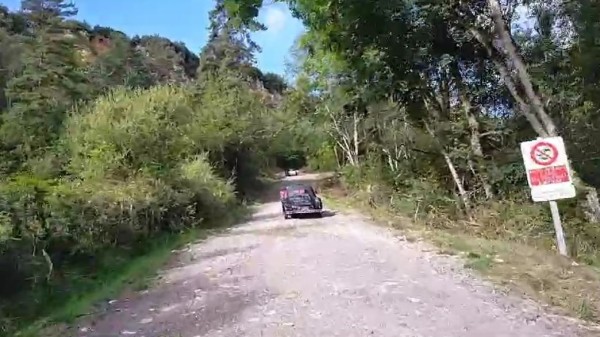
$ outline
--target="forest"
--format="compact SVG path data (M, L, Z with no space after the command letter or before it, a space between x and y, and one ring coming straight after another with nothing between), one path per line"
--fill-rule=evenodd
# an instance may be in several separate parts
M499 241L526 247L528 256L542 256L519 277L552 304L566 306L580 317L600 322L600 203L598 199L600 151L594 140L600 132L600 3L596 0L567 1L509 0L452 1L398 0L285 0L306 28L293 49L292 83L257 68L253 58L260 49L251 39L251 33L266 28L256 19L262 0L218 0L211 14L210 39L197 55L182 44L157 36L129 36L112 28L95 26L75 20L76 7L64 0L23 0L19 12L0 7L0 275L0 333L9 334L43 316L62 321L73 315L56 310L67 301L93 291L106 277L113 277L132 259L149 253L159 243L195 229L234 223L276 167L305 165L311 170L336 171L345 193L370 208L405 217L435 233L458 233L473 240L489 240L482 246L497 247ZM531 202L519 146L521 141L550 136L564 137L578 193L578 198L560 201L571 261L585 269L585 278L565 280L564 269L544 267L555 253L554 232L547 204ZM568 298L553 295L552 289L571 289ZM513 246L507 246L517 263L523 257ZM556 284L538 279L555 273Z

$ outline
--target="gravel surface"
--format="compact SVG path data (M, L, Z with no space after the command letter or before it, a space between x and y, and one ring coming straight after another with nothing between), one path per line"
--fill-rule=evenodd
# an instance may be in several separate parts
M595 334L583 334L575 321L544 314L534 303L496 293L491 286L470 275L456 258L436 255L425 243L403 241L398 233L369 223L368 219L358 214L328 212L324 218L284 220L278 201L261 205L251 221L188 248L179 253L176 262L160 273L160 278L150 290L125 296L111 304L108 312L91 323L77 327L77 337L117 336L170 337L264 336L347 337L355 336L424 337L494 337L591 336ZM286 178L290 180L312 178L301 176Z

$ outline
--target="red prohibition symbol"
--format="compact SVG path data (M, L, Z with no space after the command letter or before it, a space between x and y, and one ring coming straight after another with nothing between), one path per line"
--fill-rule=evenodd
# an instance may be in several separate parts
M539 142L532 147L530 154L531 159L537 164L543 166L547 166L553 164L557 160L558 154L557 148L553 144L546 142Z

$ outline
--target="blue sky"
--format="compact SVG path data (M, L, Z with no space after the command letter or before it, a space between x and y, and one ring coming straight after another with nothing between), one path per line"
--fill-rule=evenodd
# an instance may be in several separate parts
M207 40L208 14L214 5L214 0L176 0L172 1L152 0L73 0L79 11L77 18L86 21L90 24L106 26L122 31L130 35L150 35L157 34L168 38L172 40L184 42L190 50L198 53ZM269 30L254 34L253 38L262 48L262 53L257 56L257 63L260 69L285 75L285 61L296 37L303 31L303 26L297 19L293 18L285 5L277 3L267 5L261 9L259 20L267 26ZM0 0L0 3L12 9L18 9L20 5L20 0ZM265 3L272 3L272 0L266 0Z

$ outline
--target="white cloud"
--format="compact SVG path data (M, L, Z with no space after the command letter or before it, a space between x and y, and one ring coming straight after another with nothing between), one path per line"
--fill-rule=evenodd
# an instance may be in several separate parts
M264 23L270 33L278 33L282 31L285 27L287 22L290 17L289 13L286 13L283 9L275 7L269 7L265 9Z
M259 16L259 21L265 25L267 30L252 33L252 38L263 50L256 55L257 64L262 71L278 73L283 75L285 72L285 58L293 44L296 37L304 31L304 27L301 21L293 17L288 7L285 3L269 0L270 4L263 6L260 11Z

